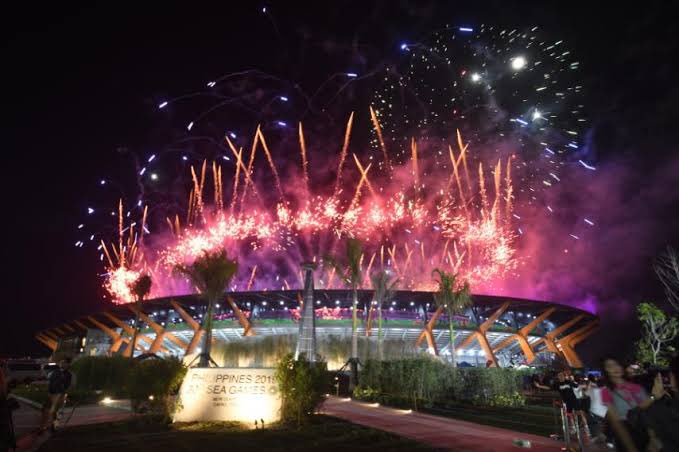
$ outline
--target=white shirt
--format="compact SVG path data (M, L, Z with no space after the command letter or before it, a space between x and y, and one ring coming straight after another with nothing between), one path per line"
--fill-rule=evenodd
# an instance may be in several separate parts
M601 393L603 389L592 385L588 391L591 402L590 405L590 412L595 415L603 418L606 416L607 408L602 402Z

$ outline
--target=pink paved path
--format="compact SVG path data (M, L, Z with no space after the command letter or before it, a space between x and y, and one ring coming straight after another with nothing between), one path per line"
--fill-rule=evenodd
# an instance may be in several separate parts
M512 451L517 452L523 449L512 444L513 439L523 439L531 441L531 451L559 451L562 444L548 438L464 421L367 404L334 397L329 397L323 406L323 413L356 423L394 433L435 447L456 451L484 452L489 451Z

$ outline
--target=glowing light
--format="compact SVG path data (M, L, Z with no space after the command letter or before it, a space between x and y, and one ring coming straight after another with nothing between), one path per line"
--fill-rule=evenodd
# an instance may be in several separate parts
M402 50L406 50L408 49L408 45L406 43L402 43L400 46L401 51Z
M157 155L153 154L148 158L148 163L152 162L155 158L156 156Z
M139 175L142 176L144 175L146 171L146 167L143 167L140 171Z
M163 102L158 105L159 110L160 109L162 109L168 105L168 102L166 101Z
M512 69L517 71L522 69L526 66L527 62L527 60L522 56L518 56L513 58L512 57L511 64Z
M349 72L345 74L347 75L346 76L351 78L355 78L359 75L357 73Z
M519 118L516 118L515 121L525 126L526 125L528 125L528 122L523 120Z
M104 397L101 402L106 405L108 405L112 403L114 401L109 397Z
M96 211L93 208L89 207L87 208L87 212L88 214L92 214Z
M190 122L187 126L187 130L189 130L189 132L192 128L194 124L193 120L192 122Z
M154 181L158 180L158 176L157 173L151 173L150 176L150 178Z
M459 31L462 32L473 32L473 28L467 27L459 27Z
M590 220L586 218L585 217L584 222L591 226L594 226L594 222L593 222Z
M472 73L471 76L472 83L473 82L477 82L481 80L481 78L480 74L476 73Z
M229 132L229 135L232 139L236 139L237 136L236 135L234 132Z
M279 99L284 102L287 102L288 101L288 97L284 96L279 96Z
M542 119L543 117L540 111L536 109L533 113L532 116L533 121L535 121L539 119Z
M106 180L102 179L100 181L100 185L104 185L106 184Z
M283 121L277 121L277 124L282 127L286 127L287 125L287 123Z
M216 82L215 81L211 81L207 83L207 86L211 88L215 86L216 84Z

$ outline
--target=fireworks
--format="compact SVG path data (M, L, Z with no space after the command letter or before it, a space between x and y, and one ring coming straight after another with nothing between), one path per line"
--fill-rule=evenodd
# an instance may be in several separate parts
M129 285L140 273L142 267L152 269L154 280L154 297L189 290L173 273L174 266L192 261L206 250L227 249L247 271L235 278L233 290L287 289L301 286L298 264L303 260L319 261L323 255L333 252L349 237L359 238L364 244L363 267L366 273L388 268L394 271L405 287L415 290L432 288L431 273L436 266L457 272L480 290L492 290L493 284L513 271L517 267L512 229L511 175L502 171L510 162L497 161L492 170L492 195L487 194L483 161L478 163L478 176L471 178L466 157L467 147L459 136L457 153L451 146L448 151L454 171L429 171L426 181L420 179L418 167L427 157L418 154L416 140L412 140L412 159L404 166L383 165L382 173L371 173L372 164L363 165L357 155L352 155L353 167L344 168L351 127L350 117L344 144L337 158L337 179L332 192L312 193L314 168L306 159L303 132L300 124L301 179L281 180L261 129L256 130L247 167L239 150L226 138L236 158L229 204L225 208L221 166L211 164L212 177L208 177L207 162L190 170L193 185L182 225L179 211L173 219L167 218L168 232L148 236L144 245L138 242L131 226L124 228L122 202L119 206L118 244L112 247L116 258L111 260L107 247L103 243L109 269L105 287L119 303L132 301ZM257 171L267 171L274 189L265 190L253 181ZM260 143L269 168L258 169L252 164ZM340 283L330 270L320 278L327 288L339 287ZM342 177L343 171L347 177L359 175L358 182L352 185ZM206 201L208 180L212 181L211 201ZM383 157L389 159L385 146Z
M234 278L232 290L276 290L302 287L299 263L338 253L347 238L356 237L363 243L362 268L367 288L370 273L388 268L398 276L404 289L433 289L431 270L439 267L468 279L476 293L513 294L510 281L535 254L528 243L539 228L563 213L554 195L556 188L569 182L569 171L597 175L587 156L583 92L578 80L579 64L564 42L540 36L537 27L522 31L484 25L448 27L418 41L400 43L399 61L360 69L350 66L332 76L311 96L298 85L253 69L206 80L204 91L159 100L153 105L164 120L177 119L172 126L180 138L135 159L135 172L138 189L127 213L120 208L110 214L117 219L117 241L98 245L107 270L104 286L117 303L132 301L128 286L137 274L150 273L154 280L152 297L192 292L187 282L173 276L173 266L190 262L203 251L224 248L239 261L241 272ZM87 234L75 243L79 247L107 235L89 228L99 219L111 220L106 209L88 200L87 222L78 222L78 231ZM598 221L591 211L582 213L576 226L561 231L567 245L584 239ZM340 95L357 84L369 84L370 97L343 105ZM342 283L332 269L317 271L320 288L340 288ZM110 176L95 179L104 190L118 185ZM178 102L189 103L193 113L184 116ZM177 168L181 168L181 180L173 176ZM316 121L321 115L332 123ZM357 114L347 113L360 104ZM150 204L148 224L145 204Z

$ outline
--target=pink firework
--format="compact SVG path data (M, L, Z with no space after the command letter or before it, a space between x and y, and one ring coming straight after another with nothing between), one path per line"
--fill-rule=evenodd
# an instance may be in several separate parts
M166 219L169 229L164 233L154 233L142 244L131 231L124 238L122 219L119 225L119 244L114 249L117 259L109 259L106 288L117 302L130 302L129 281L144 268L154 274L153 296L167 296L191 291L184 281L178 280L172 270L177 264L190 262L206 250L226 249L238 259L241 272L234 280L232 290L283 290L301 287L299 263L306 260L320 261L325 254L337 254L346 238L359 238L363 245L362 269L368 282L370 272L389 268L399 277L402 287L412 290L430 290L435 288L430 276L434 267L456 272L478 292L495 293L497 284L515 271L518 264L511 222L513 210L511 159L495 161L488 171L490 182L486 181L483 162L479 162L477 171L469 170L467 149L458 133L457 152L449 146L442 155L450 161L445 165L428 165L420 160L416 141L412 140L412 158L401 166L390 161L382 139L384 161L367 163L355 155L347 159L351 122L350 118L333 185L326 180L314 194L314 168L307 158L300 124L301 175L281 177L262 132L258 128L248 158L226 138L236 160L232 182L222 185L222 168L213 162L209 178L207 161L199 168L191 168L192 185L187 211ZM325 288L340 288L342 283L331 270L320 270L319 285ZM265 155L268 169L257 169L253 163L259 148ZM260 186L254 182L255 171L265 171L271 186ZM207 185L211 179L212 195L209 203ZM373 114L374 129L381 130ZM224 186L232 187L227 198ZM331 193L324 188L335 186Z

